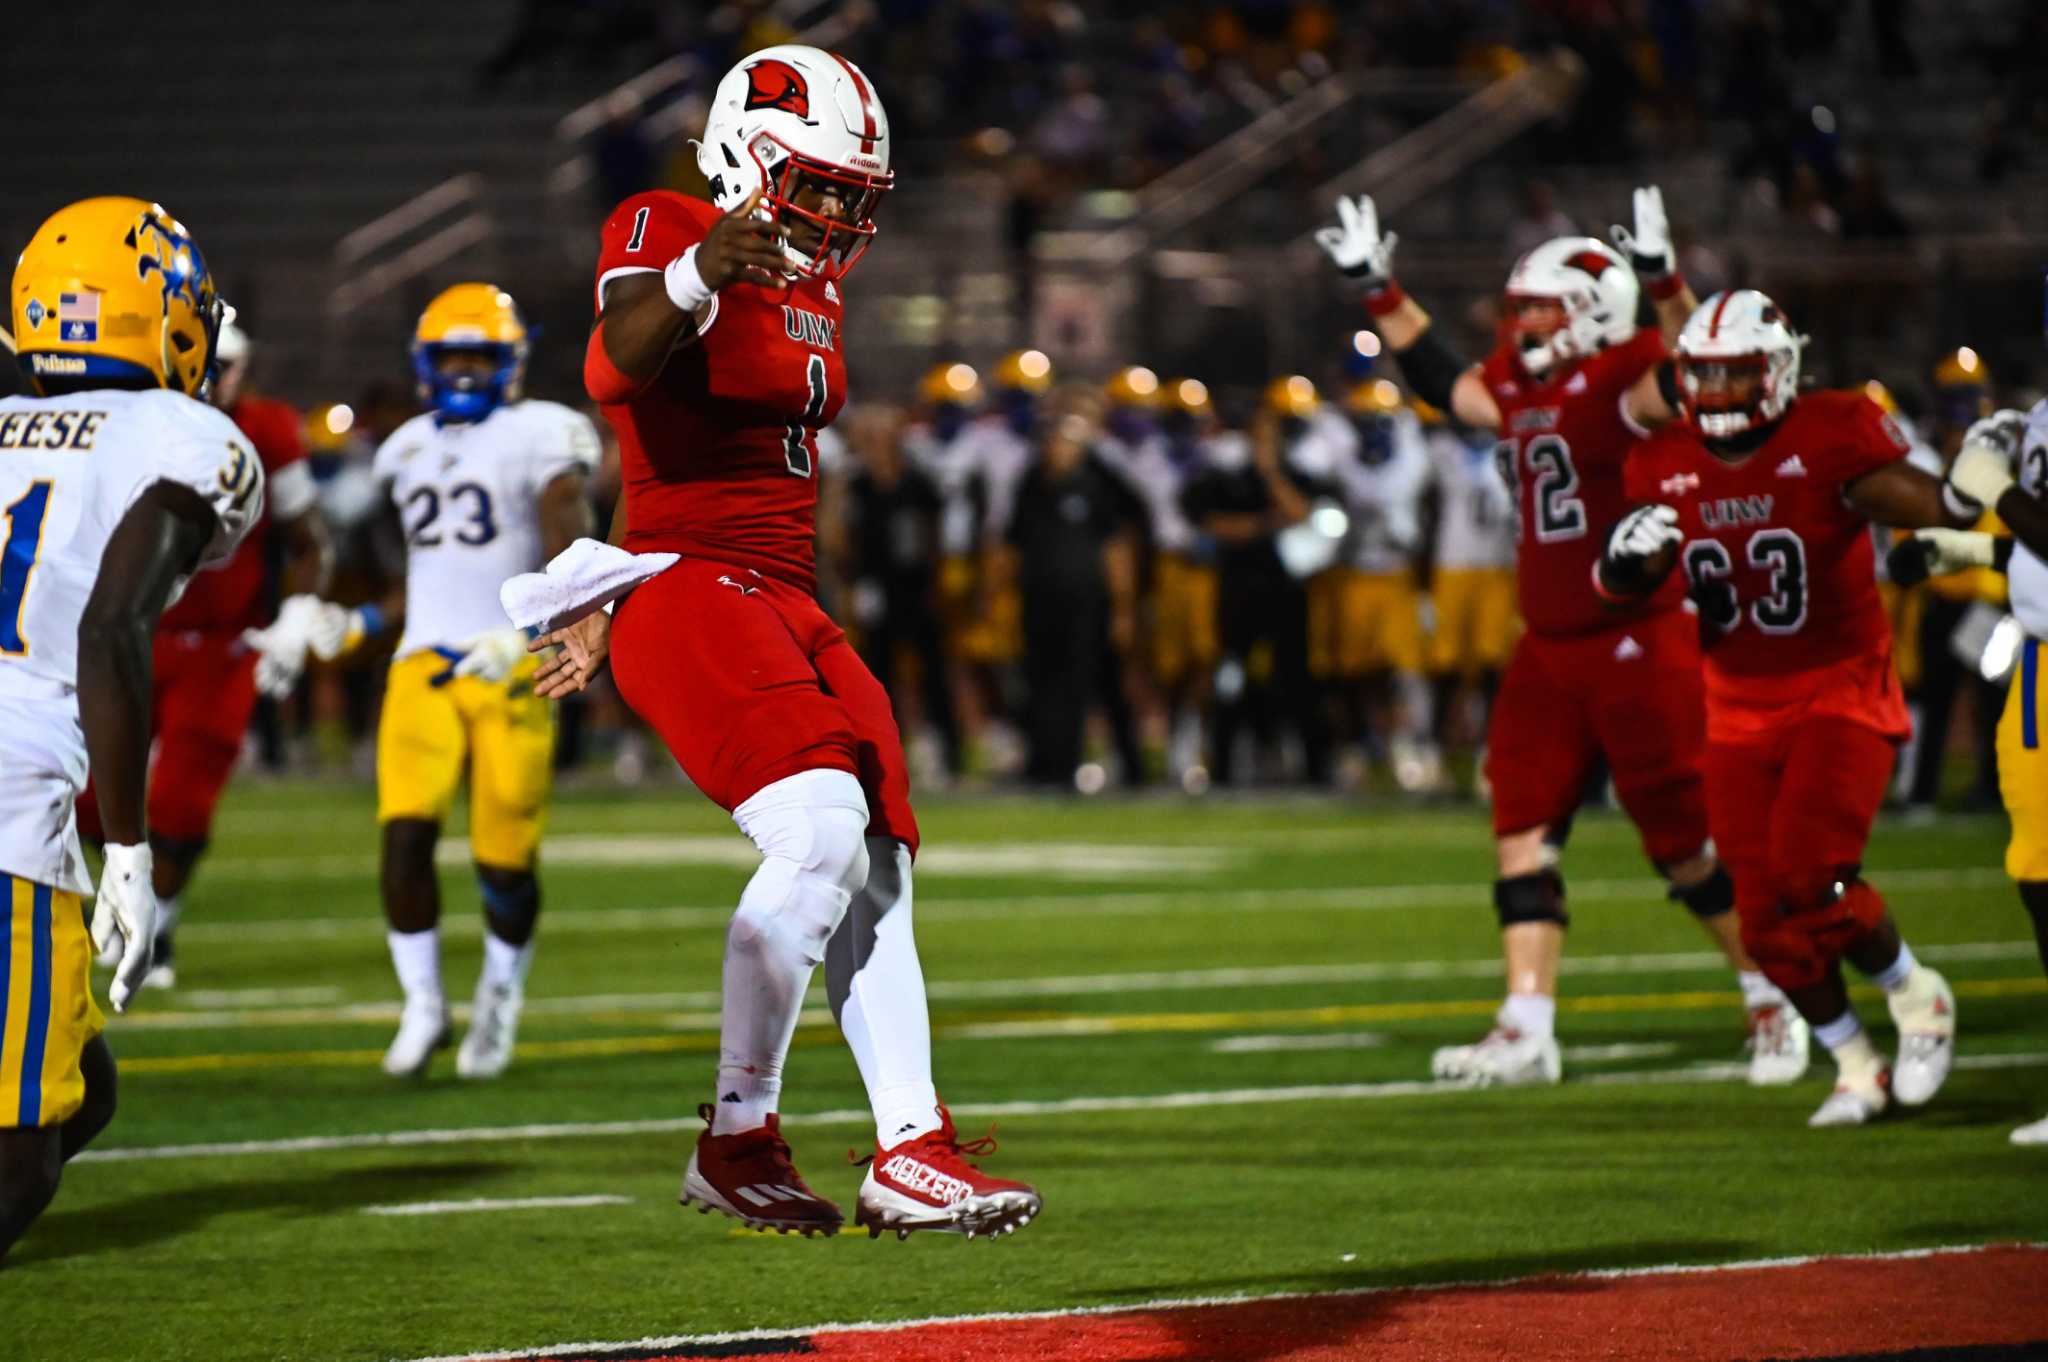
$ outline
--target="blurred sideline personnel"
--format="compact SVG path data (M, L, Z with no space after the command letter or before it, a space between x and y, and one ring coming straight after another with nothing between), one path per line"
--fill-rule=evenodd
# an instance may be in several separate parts
M1515 597L1515 511L1512 497L1501 477L1494 454L1494 442L1482 432L1448 421L1440 410L1418 400L1414 403L1432 468L1423 515L1429 539L1430 595L1435 620L1426 664L1434 689L1434 710L1446 743L1455 724L1455 699L1467 687L1477 719L1471 735L1483 748L1486 716L1519 631Z
M380 880L391 957L404 997L400 1026L382 1061L387 1074L417 1077L450 1041L450 1019L440 972L441 897L434 848L468 768L471 848L484 912L484 957L456 1070L461 1078L494 1079L511 1061L541 903L536 864L552 786L555 715L532 684L539 665L499 604L499 584L514 574L534 570L591 529L587 479L601 458L601 443L589 419L565 406L522 396L530 336L512 297L490 283L462 283L433 298L417 323L411 351L419 398L431 408L394 430L374 455L373 473L397 515L407 551L402 585L380 603L350 609L319 601L301 637L286 640L327 660L394 629L401 631L386 683L377 741Z
M1470 427L1496 431L1518 502L1518 600L1525 625L1496 702L1487 759L1498 862L1495 898L1507 967L1508 995L1491 1032L1475 1045L1445 1048L1433 1057L1436 1076L1475 1084L1557 1082L1562 1070L1554 1029L1557 974L1568 920L1560 857L1574 811L1602 756L1650 860L1736 968L1750 1022L1753 1083L1792 1082L1806 1069L1806 1031L1741 947L1734 884L1713 853L1702 773L1704 717L1697 630L1675 581L1631 604L1605 601L1594 591L1602 531L1628 511L1622 465L1634 440L1677 416L1677 380L1659 330L1638 330L1639 270L1648 277L1661 329L1677 331L1695 302L1674 264L1661 196L1654 188L1635 192L1635 231L1615 230L1636 266L1595 238L1560 237L1533 249L1516 264L1506 284L1507 335L1484 363L1468 365L1454 354L1392 275L1393 234L1382 235L1370 198L1338 201L1340 224L1318 229L1317 240L1341 270L1365 289L1365 305L1416 395Z
M1129 461L1130 475L1150 518L1152 558L1146 616L1148 662L1167 724L1167 771L1184 785L1199 788L1208 777L1202 754L1202 716L1220 649L1217 627L1218 580L1214 542L1199 530L1182 508L1183 491L1201 474L1203 445L1214 429L1214 410L1206 385L1189 377L1162 383L1156 435L1145 441Z
M783 1065L814 968L825 962L829 999L862 1074L876 1118L877 1149L859 1193L855 1220L873 1232L927 1229L989 1235L1013 1231L1037 1215L1041 1199L1028 1185L983 1174L934 1093L925 989L912 929L912 861L919 841L904 754L888 697L813 598L817 436L846 401L841 287L875 234L874 211L892 184L887 116L868 78L847 60L813 47L781 44L746 57L718 83L698 154L717 206L664 191L635 195L614 208L603 229L595 292L600 312L586 351L585 384L621 438L625 492L610 537L636 553L677 554L608 613L599 609L543 637L564 647L539 678L544 695L579 690L609 656L621 697L658 731L695 785L728 812L763 854L727 933L718 1083L685 1173L680 1200L764 1228L832 1235L843 1223L839 1209L805 1185L778 1127Z
M154 886L160 903L153 962L144 987L170 988L176 984L173 934L181 913L181 898L209 842L213 815L240 756L259 694L288 695L298 681L305 657L268 654L265 628L274 618L270 561L279 560L275 591L284 597L323 590L331 554L295 411L286 404L248 391L251 342L231 320L221 325L210 401L232 419L264 465L267 507L230 560L192 578L177 601L164 612L154 646L152 706L154 742L148 788ZM78 813L86 837L103 841L93 791L89 788Z
M1432 697L1423 676L1424 638L1417 570L1422 537L1421 504L1430 469L1418 422L1389 379L1366 379L1349 387L1341 405L1355 435L1336 475L1350 522L1343 559L1310 582L1310 667L1336 706L1340 725L1371 745L1372 733L1366 693L1369 684L1384 682L1389 696L1386 749L1397 784L1408 792L1434 788L1442 774L1433 743Z
M109 997L123 1012L150 967L157 911L146 815L153 635L161 613L193 570L228 557L263 509L262 463L232 422L197 399L210 376L223 309L198 246L162 207L132 198L100 197L71 204L45 221L22 252L12 279L9 311L29 395L0 399L0 500L7 526L0 566L0 1260L55 1196L62 1166L105 1128L114 1113L116 1068L91 989L92 946L121 947ZM89 939L81 899L93 892L74 815L89 769L97 779L107 843Z
M2012 531L2011 537L1941 529L1923 529L1889 555L1893 577L1908 582L1922 575L1998 570L2008 577L2013 611L2024 631L2016 677L2009 689L1998 731L2000 790L2013 827L2005 866L2030 917L2043 967L2048 970L2048 751L2042 739L2048 728L2048 594L2048 399L2026 412L2003 410L1972 425L1956 458L1949 478L1960 491L1994 511ZM2016 1129L2010 1138L2019 1145L2048 1146L2048 1117Z
M1862 389L1798 394L1802 344L1775 303L1756 290L1714 294L1687 321L1676 345L1684 421L1658 429L1630 455L1627 494L1640 505L1614 525L1595 581L1606 598L1632 601L1658 592L1681 564L1704 647L1709 822L1714 842L1734 878L1743 945L1834 1054L1838 1082L1809 1125L1860 1125L1883 1112L1892 1098L1911 1107L1930 1101L1950 1072L1955 1024L1954 996L1941 975L1916 961L1878 891L1859 871L1909 723L1893 657L1890 625L1876 589L1871 521L1910 528L1971 525L1983 509L1908 460L1911 444ZM1898 1058L1889 1067L1861 1028L1840 972L1845 958L1884 989L1899 1035Z
M1958 655L1951 641L1974 612L2003 605L2005 582L1995 572L1979 571L1936 577L1924 584L1917 621L1919 726L1907 799L1908 807L1924 816L1931 815L1941 791L1957 699L1967 697L1970 722L1966 737L1972 760L1971 785L1965 797L1965 807L1981 810L1998 806L1996 729L2003 699L2000 687L1984 678L1976 667ZM1993 412L1992 376L1982 356L1967 346L1946 354L1933 371L1934 407L1931 434L1945 466L1957 458L1967 429ZM1974 528L1993 533L2002 527L1987 514L1987 522Z

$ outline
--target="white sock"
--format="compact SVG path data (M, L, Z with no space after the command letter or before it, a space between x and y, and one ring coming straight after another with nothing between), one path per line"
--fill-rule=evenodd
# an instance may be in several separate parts
M158 917L155 930L158 937L168 936L174 933L182 914L182 894L160 900Z
M1869 1043L1863 1032L1860 1020L1853 1010L1846 1010L1839 1018L1812 1027L1812 1035L1832 1052L1838 1053L1846 1046L1853 1046L1859 1039L1866 1048Z
M1786 1005L1787 1000L1783 994L1761 971L1747 970L1737 970L1737 977L1746 1010L1753 1012L1769 1007Z
M484 957L481 979L484 984L497 988L509 988L522 992L532 958L534 944L531 940L523 946L515 946L486 931L484 935Z
M407 1007L424 1006L440 1007L444 1001L440 973L439 935L437 927L411 933L387 930L387 940L395 971L405 997Z
M1872 981L1889 993L1896 993L1908 987L1918 966L1917 960L1909 947L1902 940L1898 956L1890 966L1870 976Z
M1499 1021L1527 1038L1546 1039L1554 1035L1556 1000L1553 996L1537 993L1513 992L1508 995L1498 1014Z
M757 1128L778 1109L782 1070L812 974L856 887L866 880L868 858L862 837L869 817L861 785L849 772L813 769L772 783L735 809L734 820L763 852L763 860L743 892L728 932L724 963L719 1081L714 1107L713 1134L729 1134Z
M1882 1070L1885 1062L1867 1034L1860 1030L1852 1038L1837 1047L1830 1047L1841 1078L1865 1078Z
M827 951L827 983L843 1034L854 1055L870 1097L880 1148L886 1149L940 1127L933 1078L927 997L912 926L912 862L908 848L891 838L869 838L869 875Z

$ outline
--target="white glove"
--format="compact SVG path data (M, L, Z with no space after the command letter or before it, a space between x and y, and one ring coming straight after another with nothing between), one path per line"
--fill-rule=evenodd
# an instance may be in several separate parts
M260 693L274 699L282 699L291 693L303 671L313 618L324 604L315 597L301 593L282 602L276 619L268 628L244 630L241 641L258 654L256 683Z
M1678 510L1664 505L1636 507L1617 524L1609 537L1607 553L1610 561L1647 560L1662 550L1680 542L1684 536L1678 526Z
M2028 420L2027 413L2014 409L2002 409L1973 423L1965 433L1964 444L1983 443L2004 454L2009 461L2015 459L2023 442Z
M479 634L465 643L465 653L453 668L453 677L475 676L493 685L503 682L528 655L528 637L522 630L504 629Z
M362 640L366 633L361 609L353 609L329 602L315 600L305 622L308 644L313 655L323 661L332 661Z
M1629 260L1637 274L1650 278L1668 276L1676 267L1668 220L1659 186L1636 187L1633 193L1634 231L1617 224L1611 228L1612 239Z
M1344 274L1371 290L1385 288L1393 279L1392 255L1399 238L1392 231L1382 234L1373 200L1369 195L1360 195L1354 200L1341 197L1335 203L1339 224L1318 228L1314 234L1315 241Z
M1929 528L1916 531L1911 537L1894 546L1886 557L1887 569L1893 580L1903 586L1916 585L1929 577L1947 575L1981 567L1994 567L1996 560L1996 537L1988 533L1944 528Z
M116 1013L123 1012L151 966L160 905L153 888L153 854L147 845L107 844L91 926L92 941L104 956L118 943L121 949L109 992Z
M2011 452L1989 439L1967 437L1948 473L1949 487L1981 508L1994 508L2000 498L2014 483Z

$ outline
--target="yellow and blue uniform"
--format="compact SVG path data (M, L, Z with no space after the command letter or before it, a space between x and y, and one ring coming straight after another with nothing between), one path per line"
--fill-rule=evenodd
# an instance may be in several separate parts
M80 1109L86 1091L80 1061L84 1048L103 1031L104 1018L92 995L90 972L93 954L79 893L0 873L0 1001L0 1129L61 1126Z
M2026 633L1997 733L2000 787L2012 826L2006 861L2007 873L2018 882L2048 881L2048 744L2048 653L2048 564L2021 544L2015 543L2007 572L2012 611ZM2031 410L2018 464L2021 487L2035 498L2048 499L2048 399Z

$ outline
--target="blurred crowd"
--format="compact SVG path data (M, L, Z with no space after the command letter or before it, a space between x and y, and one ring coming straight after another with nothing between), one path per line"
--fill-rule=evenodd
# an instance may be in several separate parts
M819 593L892 695L918 778L932 785L1010 783L1088 794L1111 786L1297 786L1484 798L1483 752L1493 687L1519 632L1514 593L1515 507L1495 465L1493 441L1405 394L1377 362L1378 339L1361 330L1318 382L1297 373L1245 390L1130 366L1085 382L1060 375L1041 351L1015 351L981 371L962 360L935 365L908 401L855 405L820 439ZM1891 594L1901 669L1920 721L1900 765L1897 800L1931 811L1938 796L1997 806L1993 729L2002 693L1977 665L2003 611L2002 579L1986 572ZM308 447L338 548L336 598L376 600L403 565L400 535L369 474L370 451L415 409L406 390L373 385L354 404L318 406L305 416ZM266 709L251 743L266 762L366 768L382 667L370 658L313 673L289 703ZM1880 383L1868 388L1914 435L1917 459L1936 471L1955 453L1964 429L2001 396L1983 359L1967 348L1942 357L1906 412ZM605 682L564 707L561 761L633 781L669 773ZM601 525L619 491L614 447L591 484Z

